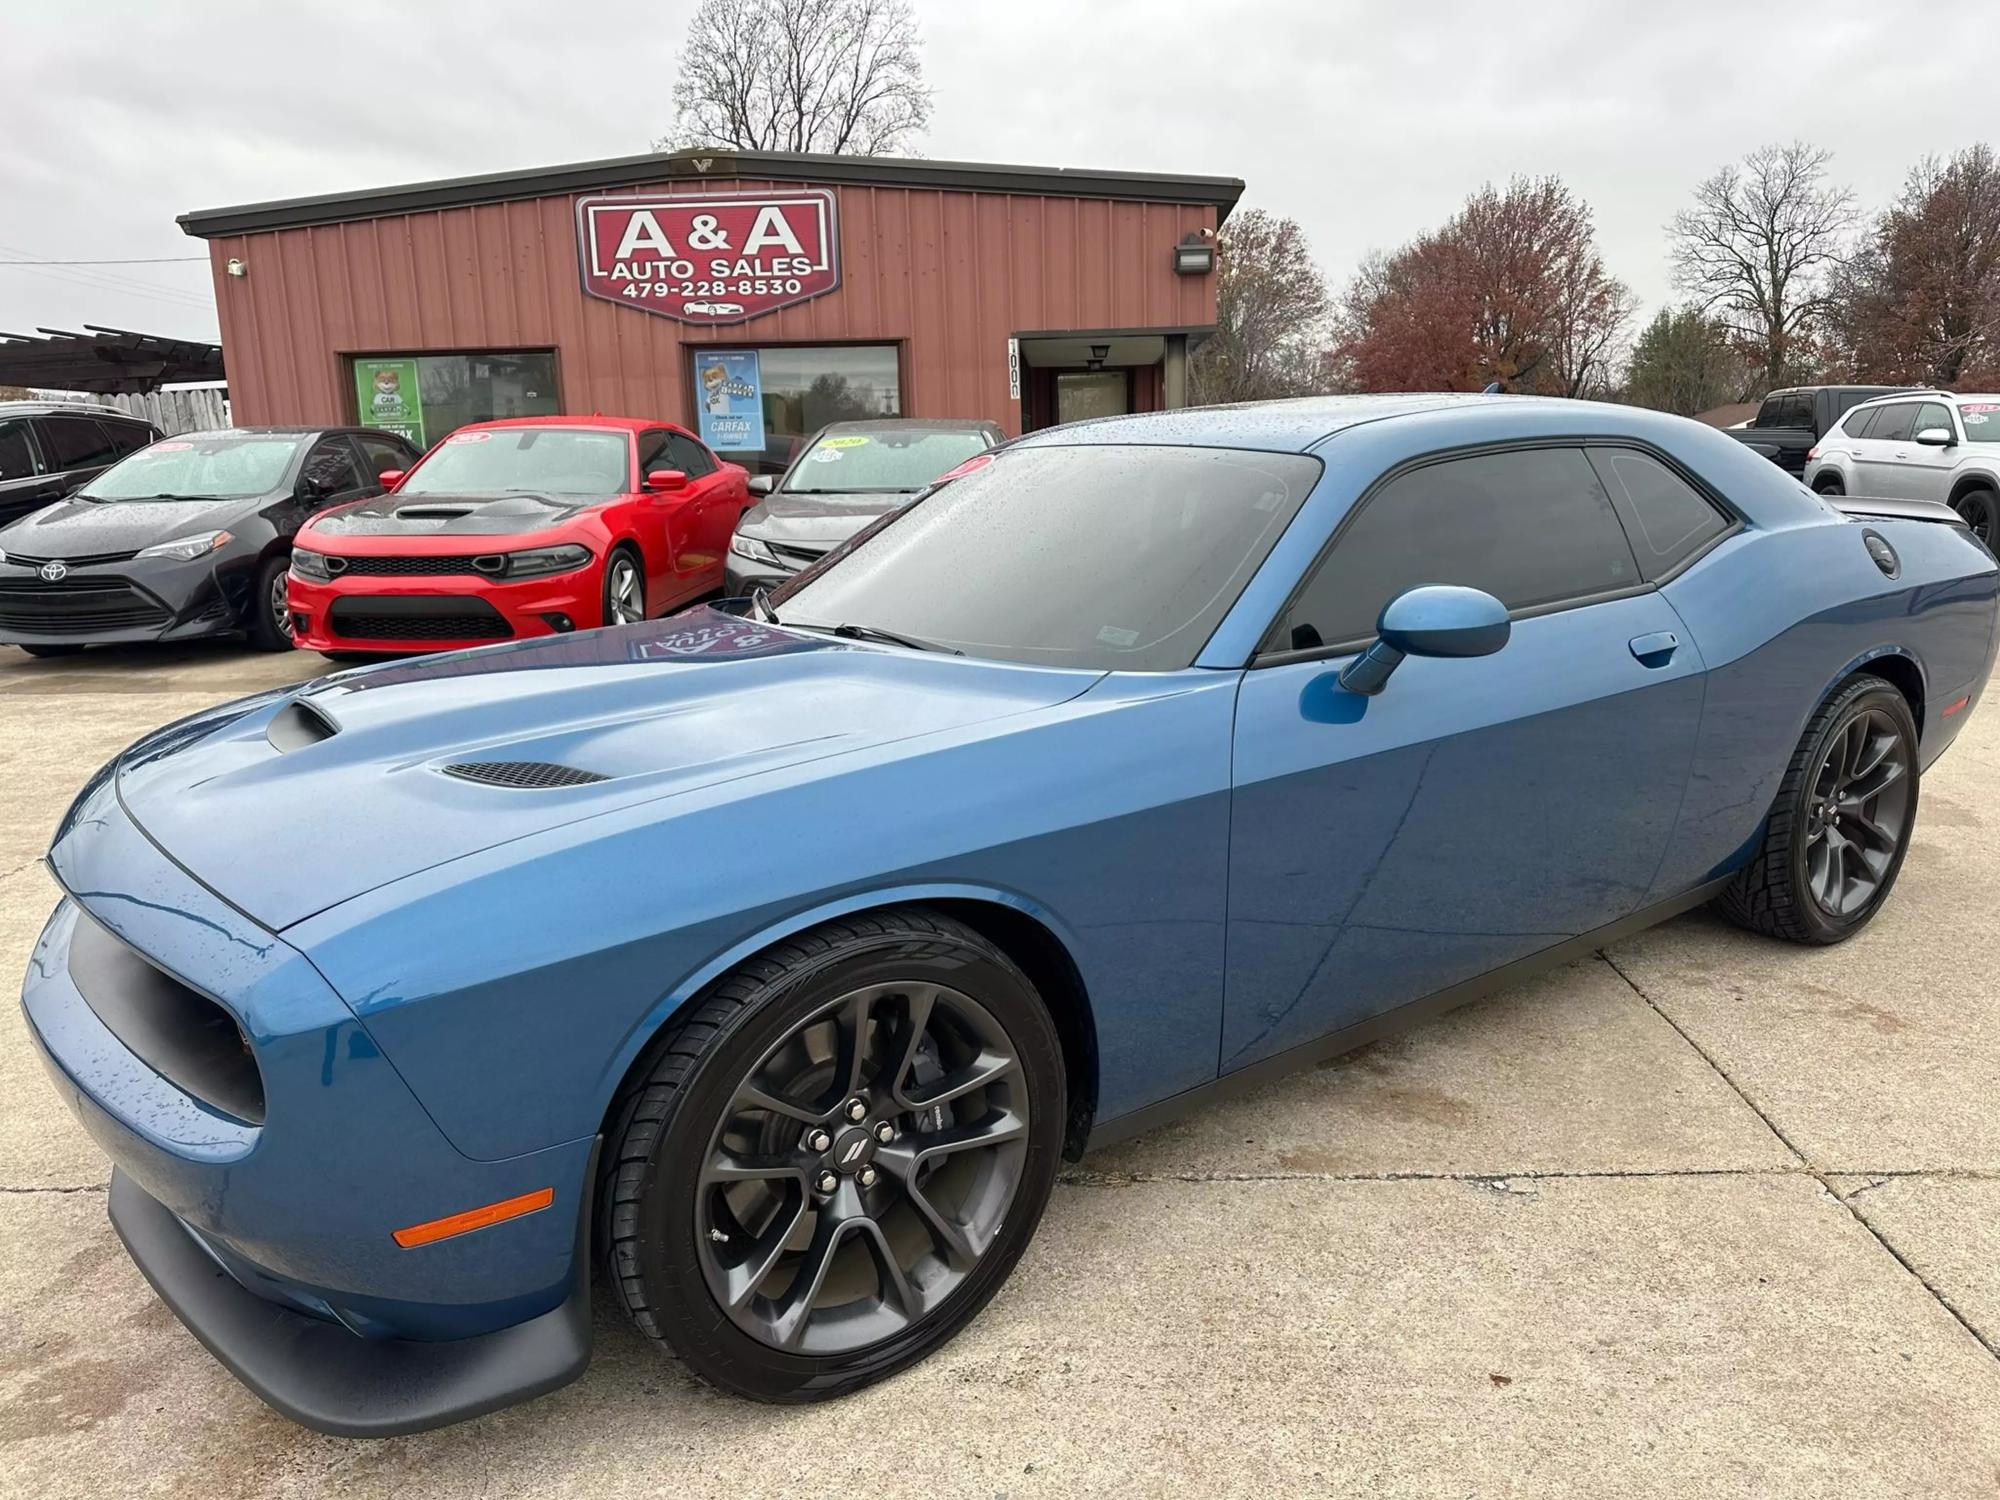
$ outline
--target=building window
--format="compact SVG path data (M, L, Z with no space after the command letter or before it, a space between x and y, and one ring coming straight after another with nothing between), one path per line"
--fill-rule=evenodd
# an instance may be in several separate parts
M814 433L830 422L903 415L898 350L892 345L772 346L750 349L695 349L692 356L697 427L704 440L724 458L755 473L782 473Z
M415 354L362 356L352 358L357 420L363 425L395 431L424 449L465 424L502 418L559 415L553 351L499 351L430 355Z

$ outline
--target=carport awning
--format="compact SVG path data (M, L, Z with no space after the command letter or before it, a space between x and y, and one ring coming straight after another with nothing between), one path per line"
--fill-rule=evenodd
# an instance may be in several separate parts
M39 327L36 337L0 332L0 384L101 394L147 393L167 383L223 381L225 375L221 346L86 324L83 334Z

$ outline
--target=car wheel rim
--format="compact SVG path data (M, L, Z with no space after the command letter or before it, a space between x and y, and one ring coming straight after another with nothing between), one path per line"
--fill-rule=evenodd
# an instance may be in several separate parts
M2000 544L2000 514L1991 502L1980 494L1961 499L1956 508L1969 529L1992 549Z
M268 605L275 628L283 638L290 640L294 638L293 621L289 610L286 575L281 571L274 576L270 587Z
M1806 861L1808 885L1815 903L1829 915L1846 918L1866 908L1881 890L1907 834L1910 821L1912 776L1909 746L1896 721L1886 712L1869 708L1854 715L1836 732L1808 793Z
M622 560L614 566L611 587L612 623L622 625L638 622L643 613L640 597L637 571L630 563Z
M712 1137L698 1180L697 1250L709 1289L734 1325L769 1347L801 1355L846 1354L894 1337L942 1305L968 1279L997 1238L1024 1171L1030 1121L1025 1079L1008 1034L984 1007L960 991L929 983L879 984L842 995L789 1032L741 1079Z

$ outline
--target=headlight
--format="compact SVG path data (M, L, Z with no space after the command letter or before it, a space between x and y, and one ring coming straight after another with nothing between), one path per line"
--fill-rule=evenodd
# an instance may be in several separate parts
M143 549L136 555L141 558L168 558L185 561L194 560L220 548L233 538L226 529L158 544Z
M331 576L325 555L296 547L291 554L291 569L303 577L319 580L329 580Z
M748 560L775 567L784 567L783 563L767 544L757 539L738 533L732 537L728 548L731 553Z
M509 579L543 576L571 571L589 564L593 555L587 547L576 544L565 544L543 548L533 549L505 554L506 566L502 577Z

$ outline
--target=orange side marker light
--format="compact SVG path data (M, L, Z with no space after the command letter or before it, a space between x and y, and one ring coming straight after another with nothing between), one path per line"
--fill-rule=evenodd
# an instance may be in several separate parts
M553 1187L544 1188L477 1208L393 1231L393 1238L401 1248L414 1248L473 1231L548 1208L553 1200Z
M1941 712L1941 717L1949 717L1963 710L1969 703L1970 699L1968 695L1960 698L1944 708Z

